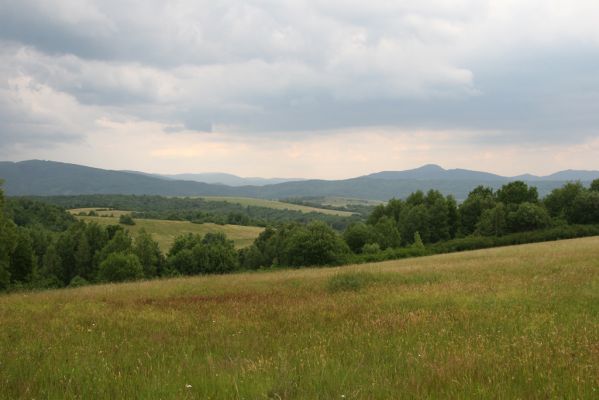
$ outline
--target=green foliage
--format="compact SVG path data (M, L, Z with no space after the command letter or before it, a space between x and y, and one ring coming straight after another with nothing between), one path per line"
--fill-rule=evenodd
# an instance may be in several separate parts
M83 277L86 279L93 279L93 268L92 264L93 256L87 235L84 233L80 235L75 252L74 256L75 266L75 272L78 276Z
M538 203L538 192L536 187L530 187L525 183L521 181L514 181L502 186L502 188L497 191L497 200L505 204L509 209L511 205L519 205L526 202L529 203Z
M13 222L4 215L4 195L0 186L0 291L7 289L10 284L11 279L10 272L10 265L11 255L17 244L16 228ZM3 183L0 179L0 185Z
M406 208L402 213L400 225L401 232L401 236L407 240L410 240L407 238L413 238L417 231L424 241L428 242L430 235L429 218L429 214L425 204L419 204L414 206Z
M430 246L429 250L434 253L444 253L471 250L481 249L502 246L506 246L531 243L594 236L599 235L599 225L567 225L540 230L508 234L503 236L469 236L435 244Z
M68 287L73 288L80 287L84 286L89 285L89 282L85 279L78 275L74 277L73 277L68 286Z
M318 221L314 221L305 226L296 225L291 231L289 235L283 242L283 247L280 262L282 265L293 266L301 266L342 264L349 252L349 248L339 235L335 232L327 225Z
M377 239L376 236L378 232L375 233L371 225L368 225L362 222L358 222L350 225L344 232L343 237L345 241L351 250L355 253L360 253L366 244L374 243Z
M131 253L132 249L132 239L126 231L120 230L116 232L116 233L100 251L96 253L95 258L96 264L99 264L107 258L110 254L117 253Z
M446 199L447 211L447 216L449 237L452 238L456 237L459 229L459 215L457 203L455 199L452 195L448 195Z
M495 207L496 200L492 189L483 186L479 186L471 191L467 198L459 207L459 229L462 235L468 235L475 232L479 219L485 210Z
M28 227L39 227L56 232L60 232L65 230L77 220L68 212L64 208L42 202L24 198L12 198L7 200L5 206L7 217L11 219L17 226Z
M596 179L592 181L590 185L590 190L595 192L599 192L599 179Z
M425 195L421 190L413 193L404 201L393 199L386 205L381 205L377 207L368 219L368 224L375 227L376 241L382 249L399 247L402 243L407 243L413 236L415 231L419 231L425 242L434 242L448 239L456 234L458 225L458 216L456 203L452 196L444 197L439 191L431 190ZM391 227L389 220L393 222L395 227Z
M384 217L380 218L373 228L373 234L375 241L379 246L383 250L387 248L396 248L401 246L401 236L397 227L396 221L392 218L387 216L382 216Z
M143 278L144 275L142 266L136 255L123 253L111 253L100 264L98 272L98 280L102 282L118 282L129 281Z
M497 203L495 207L485 210L482 214L477 224L476 233L486 236L501 236L507 232L507 209L503 203Z
M59 276L61 276L62 265L62 261L58 253L54 244L50 244L46 250L43 256L42 260L42 264L39 272L40 274L40 279L44 279L48 281L53 283L52 287L60 287L64 284L60 281ZM43 287L49 287L48 285Z
M127 225L131 225L129 226L135 225L135 222L131 215L127 214L122 214L119 218L119 223L122 224Z
M414 234L414 237L413 242L411 246L414 249L423 250L426 248L425 247L419 232L417 230Z
M551 224L551 220L547 211L541 206L527 202L523 202L517 206L516 210L508 213L507 218L507 225L510 232L518 232L529 231L547 228Z
M576 224L599 224L599 191L589 190L585 190L578 194L574 200L568 216L568 222Z
M448 240L450 237L449 211L450 206L448 205L447 200L440 192L432 190L427 193L425 201L427 207L428 217L428 226L429 236L428 241L432 243L444 240Z
M454 251L598 234L599 214L599 191L573 182L555 190L540 203L535 190L518 181L502 186L496 197L492 189L477 186L459 207L451 196L444 197L439 191L415 192L404 201L393 199L386 204L375 207L366 224L362 222L351 223L341 237L325 222L313 221L307 224L291 223L266 228L250 247L237 251L224 234L208 234L204 236L188 234L177 237L170 250L166 261L152 236L142 230L134 242L122 226L79 222L69 223L59 208L42 206L29 200L17 200L11 208L23 225L18 227L0 211L0 289L65 287L80 278L87 282L128 280L143 277L228 273L242 268L249 269L276 266L336 265L348 262L370 262L425 255L437 252ZM465 235L471 230L477 234L452 240L457 235ZM246 213L230 217L240 221ZM5 201L0 190L0 205ZM509 201L505 205L499 198ZM48 209L48 217L42 214ZM567 225L575 223L588 225Z
M572 207L576 198L585 190L583 186L579 181L575 183L566 183L563 187L555 189L548 195L545 198L543 202L549 213L553 217L571 218L573 212Z
M228 240L224 234L220 233L207 233L200 244L193 247L192 253L198 269L198 273L208 274L219 273L227 273L235 271L238 267L238 262L237 253L234 247L233 241Z
M139 259L143 269L145 278L150 278L158 275L163 265L163 256L157 242L153 240L151 235L142 229L136 238L133 248L133 252Z
M184 275L226 273L236 270L239 266L239 258L232 241L228 240L224 234L220 233L215 234L209 233L202 238L201 236L189 234L178 237L169 252L168 263L170 270L176 271Z
M16 244L10 256L10 265L9 269L11 282L14 283L20 282L21 283L25 283L29 281L35 264L32 241L27 230L23 228L19 228L17 231L16 240Z
M378 243L368 243L363 246L361 253L370 255L374 254L377 254L381 252L381 249Z
M193 197L182 198L145 195L96 195L36 197L32 198L51 204L70 209L92 207L101 207L105 208L131 211L132 218L144 218L189 221L197 223L237 224L251 226L262 226L275 225L296 222L305 224L314 220L319 220L331 225L334 229L343 230L351 223L362 219L362 215L345 216L333 215L316 212L304 212L296 210L282 209L250 205L246 206L235 202L222 200L223 201Z

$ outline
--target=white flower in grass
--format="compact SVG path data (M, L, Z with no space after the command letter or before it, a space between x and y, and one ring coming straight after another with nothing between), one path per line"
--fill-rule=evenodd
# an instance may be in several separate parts
M186 384L185 387L189 389L190 388L192 388L192 385L190 384Z

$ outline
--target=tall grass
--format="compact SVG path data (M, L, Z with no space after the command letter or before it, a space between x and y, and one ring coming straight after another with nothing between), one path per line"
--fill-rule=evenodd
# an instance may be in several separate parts
M599 394L599 238L586 238L335 268L288 270L142 282L0 296L0 399L45 398L87 399L100 398L212 399L473 398L597 398Z

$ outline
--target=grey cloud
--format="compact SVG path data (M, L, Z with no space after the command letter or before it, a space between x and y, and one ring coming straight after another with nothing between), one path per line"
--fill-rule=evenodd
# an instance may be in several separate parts
M565 28L560 18L549 15L546 26L508 26L492 12L501 5L472 0L417 2L278 1L168 2L154 0L145 2L73 0L56 1L52 6L40 0L5 0L0 6L0 57L5 67L0 70L0 78L7 80L22 76L69 98L64 113L80 114L80 109L98 108L89 116L68 120L44 116L46 123L26 125L30 119L41 118L22 107L17 107L9 89L0 93L0 101L12 104L12 116L0 123L3 133L16 116L25 122L20 135L0 133L6 142L39 136L46 129L54 140L71 140L91 128L97 115L114 114L165 123L167 134L183 128L205 132L222 129L248 135L301 135L309 132L379 125L412 129L465 130L480 132L480 143L502 143L575 142L596 134L599 119L599 33L593 28L591 16L580 15L580 26Z

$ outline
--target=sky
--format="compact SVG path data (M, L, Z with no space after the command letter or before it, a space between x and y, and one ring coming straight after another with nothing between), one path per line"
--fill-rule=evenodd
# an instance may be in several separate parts
M0 160L48 159L105 168L164 173L226 172L246 176L340 179L385 170L403 170L434 162L446 168L466 168L508 175L526 173L547 174L564 169L599 169L599 2L595 0L367 0L231 0L209 1L185 0L0 0Z

